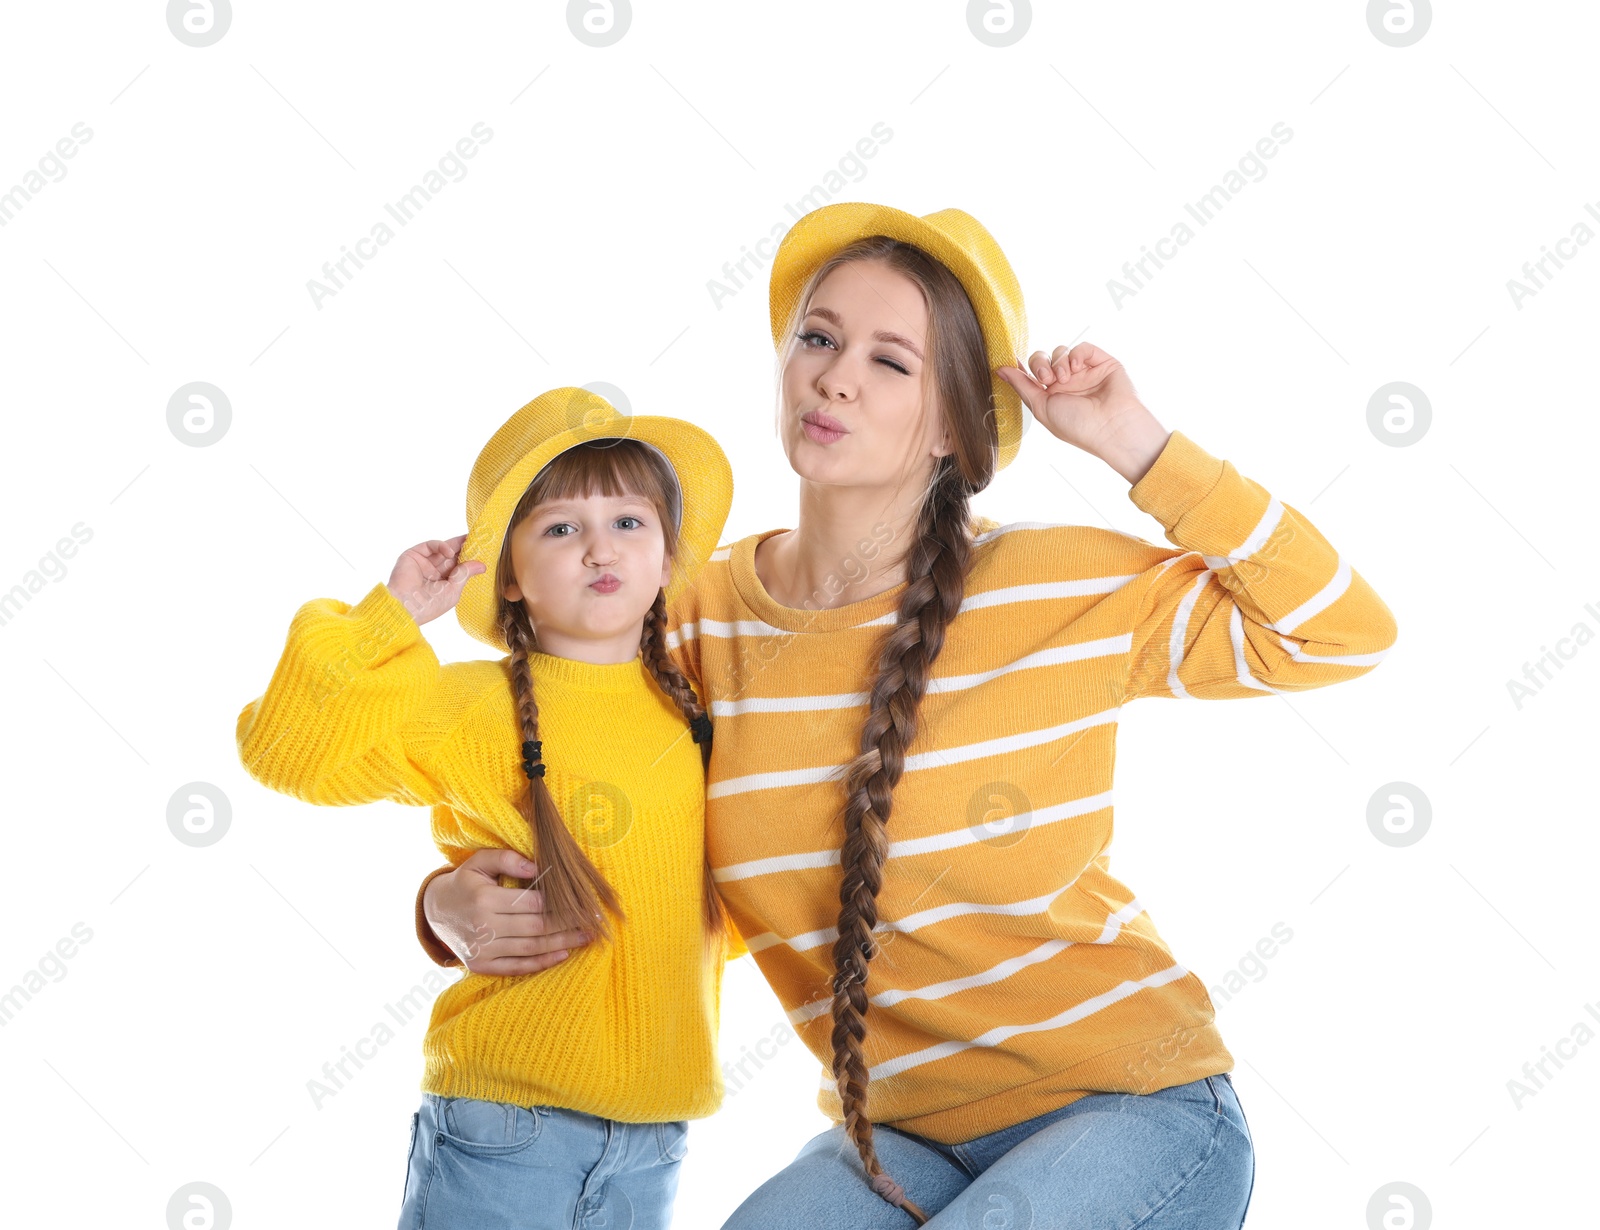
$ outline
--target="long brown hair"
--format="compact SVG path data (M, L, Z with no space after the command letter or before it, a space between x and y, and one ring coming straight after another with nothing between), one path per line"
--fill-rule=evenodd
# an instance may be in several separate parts
M512 531L544 502L596 494L608 496L633 495L649 501L661 521L668 560L677 561L681 523L679 485L669 462L656 448L634 439L604 438L582 442L559 454L536 475L520 499L507 526L495 576L499 627L509 650L511 681L523 741L539 740L539 716L529 666L529 654L538 650L537 636L523 603L506 600L505 589L516 581L511 558ZM541 891L550 931L587 928L608 939L613 935L606 909L626 920L615 890L582 850L564 822L542 776L532 776L528 794L519 798L519 806L530 823L539 874L533 886ZM667 619L665 591L661 589L643 623L640 651L643 662L665 695L677 705L688 723L706 713L693 689L666 651ZM702 911L708 940L724 934L729 921L713 883L708 860L703 860ZM702 763L709 769L711 745L709 737L701 743Z
M880 641L868 712L856 756L846 769L838 936L833 949L832 1019L833 1071L842 1105L845 1130L855 1145L873 1189L924 1225L928 1217L883 1170L875 1152L872 1124L867 1114L868 1068L863 1049L866 1032L868 964L876 954L877 898L882 882L894 788L903 774L906 751L917 733L919 708L948 627L960 608L972 549L971 496L987 486L997 469L998 437L989 361L979 321L961 283L948 267L917 247L880 235L853 242L819 266L808 282L788 326L791 347L817 287L832 270L849 261L873 260L910 278L921 290L929 315L922 402L941 415L953 452L934 461L904 563L909 583L899 602L896 622Z

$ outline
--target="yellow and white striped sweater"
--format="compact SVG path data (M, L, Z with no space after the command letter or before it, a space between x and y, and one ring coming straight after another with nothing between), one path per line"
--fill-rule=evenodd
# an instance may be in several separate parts
M1304 516L1176 431L1129 497L1158 520L1178 552L1109 529L1024 522L979 533L962 606L936 662L888 824L891 842L879 902L881 949L870 964L867 1055L873 1120L952 1144L996 1131L1098 1091L1148 1093L1232 1069L1204 983L1175 959L1133 891L1111 874L1114 743L1120 706L1138 697L1244 698L1319 687L1359 677L1381 660L1397 635L1392 612ZM800 1036L824 1066L818 1106L837 1122L842 1114L831 1076L830 1007L844 794L838 775L857 752L877 646L906 587L831 609L786 608L768 596L753 567L755 546L776 529L718 548L672 615L672 652L710 706L716 729L705 816L707 849L717 883L748 946ZM883 545L862 543L863 559Z

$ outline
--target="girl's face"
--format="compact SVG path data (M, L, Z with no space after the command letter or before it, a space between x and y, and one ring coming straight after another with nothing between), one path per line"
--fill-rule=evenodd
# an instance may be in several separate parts
M559 656L598 660L583 651L615 647L617 655L601 657L618 662L636 651L644 620L662 587L671 579L671 562L666 555L665 530L649 500L636 495L591 495L541 503L511 531L511 568L516 580L505 588L505 599L524 603L542 650Z
M910 278L876 261L852 261L833 269L815 289L797 341L783 370L780 436L791 466L802 478L829 485L894 487L920 467L952 451L938 413L923 401L923 369L928 350L928 312L919 287Z

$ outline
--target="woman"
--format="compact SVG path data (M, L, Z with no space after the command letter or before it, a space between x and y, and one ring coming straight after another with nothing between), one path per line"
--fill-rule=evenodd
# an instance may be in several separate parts
M706 809L707 854L725 904L800 1036L828 1069L818 1103L834 1122L736 1210L724 1228L969 1226L1009 1213L1009 1224L1138 1225L1146 1230L1240 1227L1254 1186L1254 1151L1204 984L1174 959L1138 898L1109 872L1116 714L1136 696L1236 698L1321 687L1365 674L1396 639L1388 607L1301 514L1151 415L1118 362L1089 342L1012 365L1026 342L1020 290L1002 252L978 222L956 209L919 217L886 207L840 202L803 217L773 259L771 317L782 368L778 432L802 488L796 528L759 533L720 548L670 615L673 654L716 721ZM1035 522L999 526L972 517L968 500L1017 454L1024 406L1052 434L1111 465L1180 551L1105 529ZM495 886L501 852L484 852L455 872L435 872L418 898L419 935L443 963L442 935L481 972L527 973L557 961L573 937L544 935L535 895Z

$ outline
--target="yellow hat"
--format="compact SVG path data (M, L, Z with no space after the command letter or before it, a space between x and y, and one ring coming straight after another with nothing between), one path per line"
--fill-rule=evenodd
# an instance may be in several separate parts
M510 652L499 631L495 575L508 523L526 489L547 463L574 445L600 438L635 438L662 452L678 478L676 498L681 524L672 578L665 588L670 605L717 546L731 505L732 477L728 459L712 435L687 421L661 416L635 416L622 413L597 393L577 387L561 387L542 393L513 414L482 449L470 474L466 502L468 532L458 558L483 562L487 570L467 580L455 609L460 624L471 636L503 652Z
M959 209L949 208L920 217L894 208L859 202L838 202L817 209L801 217L782 239L771 269L769 306L774 344L782 353L788 319L813 271L845 245L859 238L881 234L914 245L945 264L963 285L980 322L990 362L999 444L997 471L1010 463L1018 453L1024 412L1018 393L994 372L999 366L1022 366L1027 330L1021 288L1000 246L977 220Z

